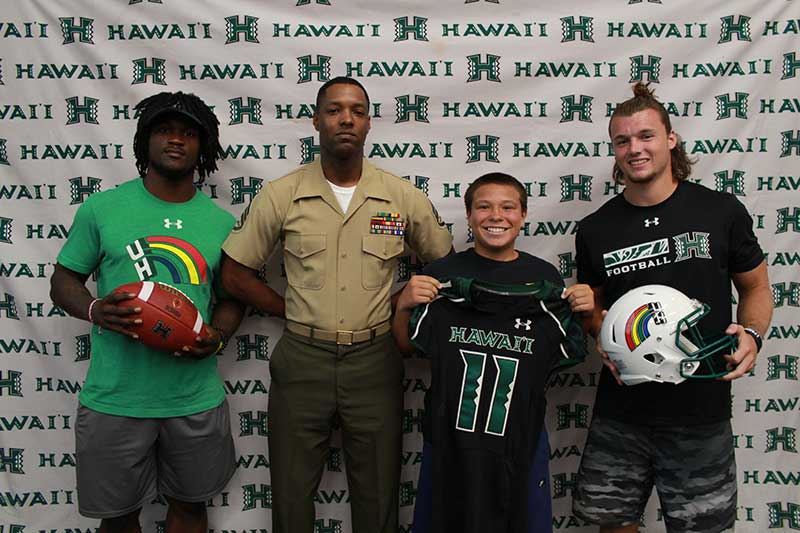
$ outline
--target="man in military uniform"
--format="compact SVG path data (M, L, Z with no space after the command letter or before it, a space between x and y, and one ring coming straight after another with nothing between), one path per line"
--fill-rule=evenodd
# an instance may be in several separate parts
M338 422L342 429L354 533L396 532L398 527L398 492L400 468L403 360L395 348L390 332L391 290L398 259L407 243L424 262L443 257L451 250L452 238L427 197L408 182L375 167L363 158L363 147L370 127L369 98L363 86L353 78L339 77L326 82L319 90L313 123L320 136L320 159L266 185L253 201L222 248L228 256L223 265L223 285L231 295L265 312L287 318L285 333L276 346L270 361L269 444L273 498L273 528L276 533L311 532L315 521L313 498L320 480L333 426ZM288 283L285 300L257 278L258 271L281 241Z

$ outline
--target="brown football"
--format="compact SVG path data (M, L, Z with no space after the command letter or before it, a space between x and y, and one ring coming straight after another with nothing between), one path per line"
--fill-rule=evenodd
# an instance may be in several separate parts
M191 300L179 290L169 285L158 282L145 281L124 284L116 288L113 293L134 293L137 297L119 302L119 306L141 307L141 313L136 317L141 319L143 323L131 329L138 334L140 342L154 349L171 352L181 351L184 346L194 346L198 335L203 337L208 335L202 317Z

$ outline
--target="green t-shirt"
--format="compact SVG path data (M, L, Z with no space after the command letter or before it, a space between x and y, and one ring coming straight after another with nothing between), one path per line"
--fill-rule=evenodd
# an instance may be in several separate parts
M145 189L142 179L136 178L112 190L94 194L78 209L68 239L56 260L66 268L87 275L96 271L99 298L125 283L147 280L162 282L178 288L194 302L206 322L210 320L214 282L218 275L222 244L235 222L233 216L213 203L204 193L197 192L191 200L183 203L171 203L160 200ZM137 417L168 417L192 414L216 407L224 400L225 392L216 369L216 358L212 356L201 360L175 357L169 353L152 350L137 341L107 330L100 334L96 326L92 328L90 366L79 400L82 405L97 411L115 415Z

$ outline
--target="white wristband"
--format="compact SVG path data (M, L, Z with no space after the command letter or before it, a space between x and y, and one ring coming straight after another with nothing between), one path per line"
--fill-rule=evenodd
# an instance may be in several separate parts
M92 316L92 311L95 304L101 300L98 298L94 298L90 303L88 307L88 311L87 313L89 322L93 324L95 324L95 322Z

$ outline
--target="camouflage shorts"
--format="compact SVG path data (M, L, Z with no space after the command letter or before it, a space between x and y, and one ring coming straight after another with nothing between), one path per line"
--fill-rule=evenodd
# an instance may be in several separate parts
M638 523L654 486L657 490L667 531L715 533L732 530L735 519L737 496L736 473L731 426L729 421L697 426L657 427L633 425L613 420L596 418L592 422L579 471L573 502L574 513L583 519L602 526L617 527Z

